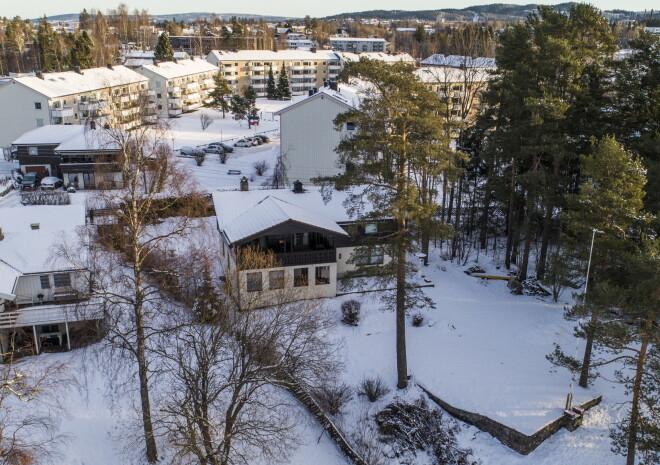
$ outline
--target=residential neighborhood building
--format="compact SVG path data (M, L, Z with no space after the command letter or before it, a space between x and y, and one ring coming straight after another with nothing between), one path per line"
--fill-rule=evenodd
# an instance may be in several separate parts
M416 65L416 61L410 54L403 52L392 53L382 52L367 52L363 53L341 52L336 52L340 59L342 67L348 63L354 61L358 61L362 58L366 58L390 63L404 62L412 65Z
M388 43L385 39L379 38L363 38L341 37L330 37L330 48L335 51L359 53L368 52L386 52Z
M279 76L280 70L283 65L287 71L292 93L300 95L306 93L311 89L322 87L325 82L336 79L341 68L340 60L336 53L329 50L318 50L314 48L308 50L243 50L235 52L214 50L205 58L212 64L218 66L234 92L238 92L250 85L254 88L259 96L264 96L269 70L272 66L275 77Z
M286 287L296 288L301 291L299 298L337 296L337 278L361 267L387 264L390 259L379 247L357 252L356 248L366 236L373 237L391 231L393 225L387 221L375 221L368 224L360 224L349 216L344 205L347 192L334 192L330 198L325 198L318 187L307 188L300 182L296 182L292 190L284 189L250 190L244 178L243 190L219 192L213 194L221 245L221 262L226 275L238 274L241 284L238 288L247 292L276 290ZM279 262L277 267L265 269L241 269L240 249L250 246L266 252L271 251Z
M332 176L340 173L346 168L338 164L338 154L334 151L343 136L356 128L348 122L342 131L336 131L333 121L337 115L359 105L359 98L356 90L348 86L341 86L331 83L331 87L325 87L307 98L292 104L274 113L280 117L280 150L287 167L287 176L290 181L300 180L308 185L315 176Z
M55 246L67 237L73 238L77 227L85 225L85 210L83 205L68 205L64 206L35 206L23 208L0 208L0 343L3 353L9 352L10 341L18 346L29 344L33 353L39 353L44 345L66 346L71 347L72 334L83 327L85 321L98 319L97 313L84 305L76 305L88 299L88 271L80 265L73 264L55 253Z
M7 147L21 135L32 129L46 125L59 125L82 124L92 120L102 124L109 124L125 129L131 129L143 123L140 102L148 88L148 78L122 65L110 66L74 71L47 73L38 73L34 75L8 78L0 81L0 107L4 109L0 114L0 147Z
M136 70L149 80L149 86L153 96L156 113L162 117L179 117L182 113L196 110L209 100L208 94L212 91L215 86L213 77L218 71L218 67L202 59L186 60L154 63L142 66Z
M64 186L71 186L77 189L114 188L122 187L122 179L120 171L113 168L118 153L120 149L117 143L113 140L110 131L92 123L84 125L48 125L29 131L12 143L16 151L22 173L37 172L42 179L46 176L56 176L64 180Z
M452 55L434 54L421 61L420 64L423 67L428 67L432 66L456 68L476 68L495 69L496 65L496 59L488 57L475 57L456 55Z
M155 51L132 51L124 55L124 66L134 70L144 65L149 65L154 63L155 57ZM183 51L174 51L173 56L175 60L186 60L191 58L187 52Z

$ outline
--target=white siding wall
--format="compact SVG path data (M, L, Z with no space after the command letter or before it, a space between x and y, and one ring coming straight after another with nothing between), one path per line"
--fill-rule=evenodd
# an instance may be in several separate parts
M38 302L37 294L43 293L45 302L53 300L53 293L58 290L62 291L63 289L55 289L53 283L53 273L43 273L49 275L51 286L49 289L41 289L40 275L26 275L19 277L15 290L16 300L17 304L29 304ZM85 292L86 279L81 274L72 272L71 275L73 288Z
M45 125L50 124L48 99L44 96L20 84L14 82L10 82L0 88L0 147L9 147L13 141L28 131L37 128L37 119L42 119ZM35 109L35 102L41 103L41 110Z
M280 115L281 143L281 152L286 155L288 162L288 170L287 175L291 184L297 180L309 185L311 178L321 175L326 176L336 175L343 171L343 167L337 167L338 155L334 151L340 141L344 131L335 131L333 121L337 115L348 110L347 107L326 96L321 95Z

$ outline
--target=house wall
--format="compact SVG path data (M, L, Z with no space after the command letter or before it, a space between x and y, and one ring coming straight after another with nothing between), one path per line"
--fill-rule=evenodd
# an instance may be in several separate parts
M19 277L17 283L15 291L16 299L16 304L30 304L39 302L38 295L44 294L43 302L54 301L54 292L61 291L66 291L66 288L55 288L53 278L54 273L43 273L32 275L24 275ZM83 272L70 272L71 278L72 288L84 293L87 280ZM48 274L51 285L50 289L42 289L40 277Z
M0 87L0 131L0 147L7 147L11 146L12 142L26 132L38 127L38 118L45 125L50 124L50 117L48 99L44 96L24 86L13 81L11 81ZM41 110L35 109L35 102L41 103Z
M291 183L299 180L305 184L310 183L310 179L317 176L332 176L343 172L343 167L337 167L338 154L334 152L345 131L335 131L333 120L340 113L347 111L347 107L322 94L318 97L312 98L300 105L280 114L281 153L286 156L288 166L287 177Z
M337 253L337 275L340 277L345 274L367 266L376 266L374 265L357 265L354 263L348 263L352 256L355 251L356 247L342 247L336 249ZM383 265L390 263L392 259L389 255L385 254L383 258Z

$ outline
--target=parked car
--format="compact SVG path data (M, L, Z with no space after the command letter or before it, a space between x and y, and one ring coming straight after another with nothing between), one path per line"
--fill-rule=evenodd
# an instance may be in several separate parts
M21 189L37 189L39 185L40 181L40 175L35 172L30 172L23 175L21 182Z
M269 139L266 135L260 134L258 134L254 136L258 138L264 143L266 143L270 142L270 137Z
M251 147L254 145L252 140L247 139L240 139L234 143L234 146L237 147Z
M207 153L212 153L221 154L225 151L223 147L219 145L215 144L208 144L203 150Z
M43 179L40 184L42 190L43 189L56 189L62 186L63 186L63 180L57 177L52 176L48 176Z
M205 152L201 149L196 147L187 146L185 146L180 149L180 155L185 156L189 156L193 157L200 154Z
M253 136L248 136L244 138L253 142L251 143L254 145L262 145L263 143L263 142L259 137Z
M228 153L232 153L234 150L234 148L230 145L223 142L213 142L207 145L211 146L212 145L216 145L221 147Z

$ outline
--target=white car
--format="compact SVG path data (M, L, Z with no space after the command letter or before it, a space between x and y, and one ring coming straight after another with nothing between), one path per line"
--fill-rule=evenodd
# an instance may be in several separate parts
M180 155L183 156L189 156L193 157L199 154L203 154L205 152L201 149L196 147L186 146L185 146L180 149Z
M43 189L55 189L60 187L63 186L63 180L57 177L49 176L42 179L40 185L42 190Z
M250 147L254 146L253 141L246 139L240 139L234 143L234 146L237 147Z

